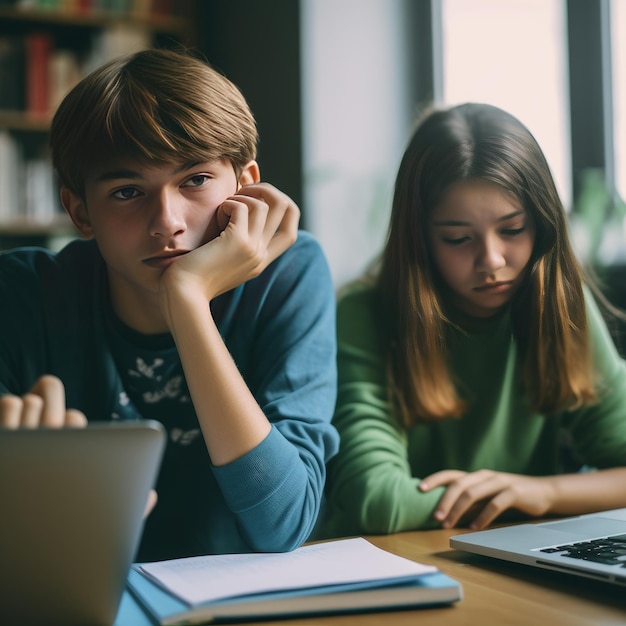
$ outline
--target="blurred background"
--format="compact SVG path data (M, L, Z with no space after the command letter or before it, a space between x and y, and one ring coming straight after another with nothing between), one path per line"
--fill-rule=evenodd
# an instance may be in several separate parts
M184 45L198 50L244 92L258 121L261 139L259 153L262 177L290 194L302 208L302 227L315 233L324 248L337 286L360 274L384 244L395 173L417 116L428 106L478 100L501 106L523 120L545 151L571 222L572 232L579 257L600 271L614 300L626 302L625 193L626 189L626 0L180 0L0 0L0 248L36 242L58 248L72 233L54 198L56 193L45 150L45 138L51 110L76 78L113 56L142 47Z
M429 105L481 101L501 106L520 118L535 135L546 154L565 205L572 217L572 231L580 257L595 264L618 266L626 260L623 200L626 186L626 0L320 0L240 1L225 3L203 3L204 45L208 54L246 93L257 115L261 131L260 159L264 175L297 198L303 210L303 226L316 234L325 248L337 285L359 274L383 245L396 170L417 116Z

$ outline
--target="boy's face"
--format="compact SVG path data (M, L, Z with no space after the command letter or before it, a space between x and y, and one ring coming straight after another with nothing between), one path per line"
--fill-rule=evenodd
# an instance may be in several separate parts
M108 269L109 286L114 300L140 304L151 294L157 294L159 278L176 256L193 250L219 235L217 212L220 205L243 185L258 182L259 175L257 163L251 160L238 178L231 163L226 160L197 163L149 163L121 158L106 160L91 171L85 180L85 200L80 199L67 189L62 190L63 204L84 237L95 237Z

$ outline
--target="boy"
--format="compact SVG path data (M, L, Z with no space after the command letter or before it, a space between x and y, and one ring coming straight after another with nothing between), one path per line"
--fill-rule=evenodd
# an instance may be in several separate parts
M167 427L169 439L157 485L158 500L147 520L137 560L153 560L211 553L291 550L306 540L317 518L325 476L325 463L338 449L338 437L330 422L336 396L334 295L327 265L318 243L298 228L299 210L289 198L261 180L256 157L257 130L244 98L230 82L195 57L166 50L148 50L110 62L81 81L62 101L51 127L52 160L60 179L62 204L85 241L74 241L58 254L33 248L6 252L0 258L0 422L4 427L83 424L88 420L158 419Z

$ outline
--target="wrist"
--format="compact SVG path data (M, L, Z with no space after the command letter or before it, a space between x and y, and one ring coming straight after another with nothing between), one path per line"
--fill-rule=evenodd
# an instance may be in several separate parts
M191 280L188 276L183 279L172 274L168 276L169 272L164 274L160 284L159 295L159 302L162 313L171 332L177 320L183 320L191 310L200 310L204 316L208 310L208 304L214 295L207 293L206 285L198 280Z
M544 515L554 513L556 508L558 508L559 494L558 476L547 476L540 479L543 487L543 502L541 508L544 509L537 514Z

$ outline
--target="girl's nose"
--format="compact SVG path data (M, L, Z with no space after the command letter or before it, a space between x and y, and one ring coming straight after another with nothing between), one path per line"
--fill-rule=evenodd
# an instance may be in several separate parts
M481 242L476 261L476 269L481 272L491 273L505 266L505 259L501 247L497 238L488 237Z

